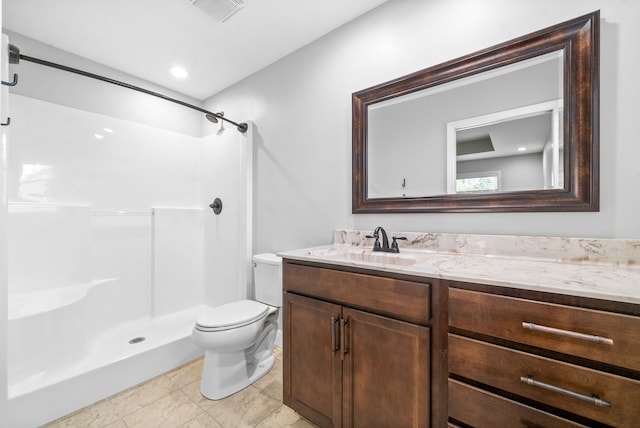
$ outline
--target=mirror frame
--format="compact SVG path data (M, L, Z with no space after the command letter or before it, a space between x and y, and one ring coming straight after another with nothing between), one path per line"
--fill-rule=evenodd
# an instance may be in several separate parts
M599 211L599 10L574 19L450 61L353 93L352 99L352 213L489 212ZM444 194L434 196L369 198L367 158L368 107L373 104L456 80L558 50L563 50L564 143L564 188L477 194Z

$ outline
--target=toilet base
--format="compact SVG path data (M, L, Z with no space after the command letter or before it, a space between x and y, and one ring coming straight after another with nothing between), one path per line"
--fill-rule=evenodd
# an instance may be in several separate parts
M205 352L200 391L203 396L212 400L219 400L235 393L247 387L268 373L274 365L275 361L273 350L277 328L274 315L270 315L266 320L265 327L255 344L248 349L237 352L223 353L217 353L210 351Z
M202 395L207 398L213 400L218 400L229 396L247 387L268 373L274 365L275 359L273 355L260 362L252 368L247 366L244 354L240 356L235 356L231 354L219 354L211 356L208 360L206 354L200 390ZM215 367L214 371L207 367L207 362ZM249 376L247 372L252 372ZM219 370L222 366L223 370Z

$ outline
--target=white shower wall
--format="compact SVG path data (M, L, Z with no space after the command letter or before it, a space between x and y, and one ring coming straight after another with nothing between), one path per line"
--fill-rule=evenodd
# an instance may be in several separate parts
M203 303L204 261L203 208L198 196L201 141L197 138L12 94L10 98L13 120L8 148L9 242L9 294L76 285L104 278L119 278L111 287L122 287L122 303L114 312L128 316L146 316L161 314ZM172 290L178 283L184 300L175 300L178 294ZM191 260L178 260L190 253Z
M0 340L9 357L9 414L17 417L33 405L28 396L50 402L47 412L33 414L37 425L107 395L156 373L152 371L169 369L174 358L179 365L198 351L188 338L196 315L203 305L218 305L251 294L251 184L252 124L244 135L231 126L221 131L218 125L204 125L209 136L200 138L11 93L11 123L6 158L8 209L8 269L9 331L0 335ZM101 348L114 337L117 362L133 353L127 339L145 334L144 353L149 356L155 339L167 344L161 325L171 325L170 334L184 339L174 342L185 349L176 360L173 350L149 361L159 361L157 369L151 369L147 363L127 364L137 370L120 374L109 368L109 390L91 387L91 395L69 394L59 387L67 374L78 381L76 368L94 367L88 359L100 354L100 365L110 350ZM208 206L216 196L223 200L223 212L216 216ZM46 343L47 353L30 352L29 359L19 353L36 349L28 343ZM53 333L42 342L35 336L45 324ZM62 322L58 341L54 322ZM125 333L124 341L113 335ZM141 323L150 323L153 332Z
M8 191L12 221L9 291L15 293L75 284L97 278L128 276L122 280L143 284L154 280L155 290L138 291L131 286L128 293L134 302L145 298L153 313L160 315L194 304L220 304L250 295L251 178L252 126L245 135L230 126L221 131L218 124L205 129L212 135L198 138L14 94L9 97L13 119L7 159ZM215 197L223 199L223 213L216 216L208 207ZM150 254L157 256L153 266L149 265Z
M152 313L154 317L167 315L183 309L203 304L204 294L204 251L205 235L204 226L204 209L158 208L153 208L153 225L152 252L153 256L152 293Z
M89 205L94 211L129 211L148 210L153 206L180 207L195 207L198 202L198 179L199 139L165 130L17 95L10 94L10 103L12 119L8 148L8 199L13 202L26 201L48 203Z
M211 129L216 129L215 133L203 139L202 158L207 160L206 164L201 165L201 197L207 205L217 198L222 199L223 209L220 215L214 215L211 209L205 216L205 260L209 261L205 266L205 302L209 305L214 306L253 296L252 283L252 207L253 145L254 125L249 122L249 129L245 134L241 134L233 127L226 124L226 130L219 132L219 125L206 125ZM238 264L237 259L245 261Z
M7 329L7 317L8 295L8 278L7 265L8 265L7 242L7 204L5 192L6 186L6 172L4 167L6 160L6 127L0 127L0 175L0 346L6 345ZM7 385L7 353L0 351L0 385ZM8 99L8 87L0 90L0 112L4 118L6 111L6 107ZM7 414L7 388L0 388L0 414ZM8 62L0 61L0 76L3 80L8 77ZM3 33L2 38L2 58L8 52L7 45L8 39ZM2 19L2 11L0 7L0 22Z

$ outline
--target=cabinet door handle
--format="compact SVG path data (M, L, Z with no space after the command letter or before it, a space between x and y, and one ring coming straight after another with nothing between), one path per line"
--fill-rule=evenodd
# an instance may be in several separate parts
M520 381L532 386L539 387L548 390L560 393L574 398L592 403L596 406L609 408L612 407L612 404L606 401L601 399L596 395L589 396L572 391L559 387L538 381L534 380L532 376L521 376Z
M343 355L348 353L349 350L348 350L346 338L346 329L348 325L348 320L346 319L342 319L341 326L340 336L341 344Z
M339 320L337 317L333 316L331 318L331 322L332 344L332 351L334 354L340 349L340 345L337 338L338 334L337 331Z
M574 338L602 344L613 345L614 341L612 339L595 335L591 335L565 330L535 324L535 323L526 322L522 322L522 327L527 329L549 333L559 335L561 336Z

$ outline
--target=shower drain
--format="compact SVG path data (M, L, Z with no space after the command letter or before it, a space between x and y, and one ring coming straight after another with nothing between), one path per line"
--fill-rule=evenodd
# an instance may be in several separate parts
M139 343L145 340L145 337L137 337L130 339L128 343L130 344L134 344Z

